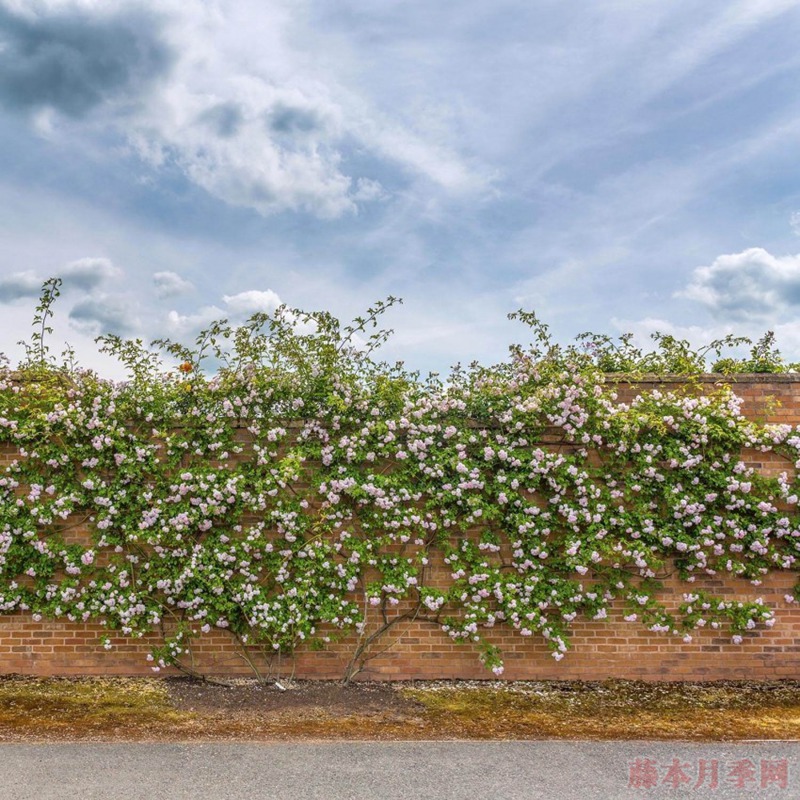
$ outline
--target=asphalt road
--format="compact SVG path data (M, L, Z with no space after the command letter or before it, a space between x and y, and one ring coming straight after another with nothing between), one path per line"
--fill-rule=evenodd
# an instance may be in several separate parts
M0 744L0 800L270 800L410 800L417 797L427 800L533 800L541 797L550 800L614 800L626 798L800 798L800 742L784 742L692 745L681 743L610 742L495 742L208 744Z

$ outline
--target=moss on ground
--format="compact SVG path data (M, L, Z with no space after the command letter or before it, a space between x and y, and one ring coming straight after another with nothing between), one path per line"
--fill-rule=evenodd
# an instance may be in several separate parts
M439 685L404 690L407 696L423 705L428 715L445 721L449 730L457 726L467 738L505 738L509 736L544 738L730 740L739 739L800 739L800 684L794 682L701 684L669 683L656 684L630 681L609 681L602 683L547 683L484 687L466 687Z
M0 736L7 741L16 732L22 737L38 734L45 736L62 735L66 738L79 738L83 735L100 732L138 734L191 720L192 715L174 709L165 686L156 681L132 679L58 679L5 678L0 683Z
M180 704L168 681L157 679L39 679L12 677L0 679L0 741L63 740L173 740L224 739L253 740L318 738L337 739L649 739L711 741L745 739L800 739L800 683L651 684L628 681L491 684L459 683L397 684L391 688L391 703L365 711L359 697L368 687L329 692L330 700L322 703L310 684L295 684L284 694L270 687L255 695L244 683L229 689L256 698L231 708L229 694L224 707L211 704L205 684L182 684Z

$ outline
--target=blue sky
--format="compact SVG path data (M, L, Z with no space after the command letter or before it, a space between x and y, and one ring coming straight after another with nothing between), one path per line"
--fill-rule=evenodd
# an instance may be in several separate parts
M755 336L773 328L786 354L800 359L800 3L774 0L568 3L545 0L463 0L459 2L375 0L0 0L0 349L16 357L42 280L52 274L64 277L54 348L67 338L89 366L104 366L92 353L92 337L105 330L143 338L189 338L209 320L225 316L235 321L282 303L351 317L388 294L405 298L386 320L397 331L384 355L424 370L445 370L455 361L498 361L526 332L505 315L519 307L536 310L561 341L585 330L610 333L666 331L702 342L731 331Z

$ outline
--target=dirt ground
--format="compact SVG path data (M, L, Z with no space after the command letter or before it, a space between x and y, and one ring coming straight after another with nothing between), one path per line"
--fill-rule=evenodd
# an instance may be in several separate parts
M316 709L340 716L352 715L397 714L401 716L423 707L398 689L409 684L375 683L353 683L346 685L332 681L311 682L307 681L288 684L284 692L272 684L260 684L250 681L238 682L229 687L183 678L164 679L169 696L176 708L183 711L250 713L261 714Z
M645 683L629 681L585 682L487 682L357 683L346 686L333 682L292 682L282 691L275 685L240 679L227 687L185 678L151 679L37 679L8 675L0 678L0 742L29 741L245 741L343 739L363 740L480 739L635 739L713 741L763 739L800 739L800 681L695 683Z

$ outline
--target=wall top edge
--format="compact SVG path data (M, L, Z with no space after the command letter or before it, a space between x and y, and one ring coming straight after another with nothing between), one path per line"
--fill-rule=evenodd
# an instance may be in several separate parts
M606 382L613 384L629 384L633 385L657 383L672 384L689 384L693 383L720 384L800 384L800 373L783 373L779 374L765 373L740 373L729 375L710 373L694 375L666 374L649 374L633 375L622 373L606 373Z
M640 384L645 383L677 383L690 384L694 382L707 383L728 383L758 384L765 383L800 384L800 371L791 373L738 373L734 374L704 373L691 375L677 374L659 374L605 373L606 381L610 383ZM24 377L15 370L7 373L7 379L14 381L37 380Z

